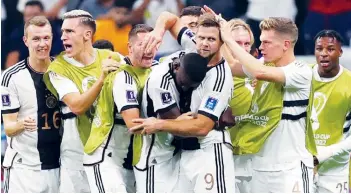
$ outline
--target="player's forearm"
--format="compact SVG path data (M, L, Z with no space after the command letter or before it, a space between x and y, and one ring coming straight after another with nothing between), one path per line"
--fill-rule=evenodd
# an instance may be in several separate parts
M231 69L232 75L236 77L246 77L246 76L242 69L242 65L237 62L237 61L233 56L233 55L230 50L226 44L222 44L224 45L221 48L221 53L229 65Z
M225 42L235 59L239 60L240 63L245 67L246 71L256 79L260 79L265 72L265 67L262 63L247 52L236 43L233 39L228 39L230 40L225 40Z
M203 137L207 135L210 130L209 127L204 125L204 122L200 122L202 121L198 119L193 119L191 120L183 120L179 121L175 120L163 120L161 123L160 127L164 132L168 132L172 134L177 136L190 137Z
M98 96L102 88L103 84L103 79L99 78L92 86L92 87L82 94L78 95L70 104L66 103L74 114L78 115L82 115L83 114L91 107Z
M175 24L179 18L175 15L169 12L165 11L161 13L161 14L158 18L156 22L154 30L159 34L163 36L166 31L171 29Z
M336 156L346 152L351 152L351 136L350 136L336 144L329 146L331 148L333 156Z
M24 126L23 121L19 121L15 122L4 122L4 124L5 134L9 137L13 137L19 134L24 131Z

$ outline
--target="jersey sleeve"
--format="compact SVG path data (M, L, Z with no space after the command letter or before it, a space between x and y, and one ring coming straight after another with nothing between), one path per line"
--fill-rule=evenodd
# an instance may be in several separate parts
M158 114L167 112L168 111L177 106L177 104L175 100L176 99L174 95L169 86L169 84L170 80L165 76L161 78L157 76L150 76L150 78L148 82L147 95L149 96L153 103L154 108L154 112Z
M66 94L79 92L79 90L75 84L74 82L69 79L54 72L49 72L49 77L52 84L58 93L59 97L59 100L62 101L62 99Z
M125 71L120 71L122 72L117 73L116 78L115 76L113 87L113 91L114 101L117 107L117 109L119 113L126 110L133 108L139 108L139 103L137 99L138 94L137 87L137 86L134 80L130 74Z
M211 70L209 77L205 80L204 85L206 87L204 91L205 91L204 97L201 102L200 109L199 107L198 113L208 117L216 122L220 118L221 114L225 111L229 104L229 102L232 96L233 86L234 85L230 70L228 70L229 72L224 71L223 65L219 65L213 68L217 68L215 71Z
M15 113L19 111L20 107L19 96L17 91L16 86L12 78L7 82L9 83L4 82L5 77L3 75L3 78L1 86L2 108L2 114L6 114Z
M312 75L312 69L308 65L302 64L296 63L298 64L293 64L286 66L282 67L278 67L282 69L285 75L285 88L300 89L309 89L311 85Z
M179 46L180 44L185 51L186 49L186 52L196 52L196 48L195 35L189 28L185 27L183 27L180 31L177 37L177 42L178 40Z

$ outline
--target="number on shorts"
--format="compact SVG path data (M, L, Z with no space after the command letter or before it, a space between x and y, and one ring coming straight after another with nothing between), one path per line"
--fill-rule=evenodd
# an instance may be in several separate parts
M207 185L206 190L212 190L212 189L214 185L214 178L212 174L211 173L207 173L204 177L205 182Z
M343 191L347 193L348 193L348 186L347 182L343 182L343 185L342 183L338 183L336 187L336 188L341 190L340 191L339 193L342 193Z
M292 192L295 193L301 193L299 189L299 184L297 180L296 183L294 185Z

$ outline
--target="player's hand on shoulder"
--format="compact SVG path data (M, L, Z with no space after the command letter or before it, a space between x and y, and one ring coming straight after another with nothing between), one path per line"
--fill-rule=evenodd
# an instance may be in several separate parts
M35 120L36 119L34 119L29 116L30 117L26 117L23 121L23 124L24 130L31 132L35 131L39 128L37 128L37 124Z
M103 70L102 77L104 78L110 73L117 70L122 64L122 63L115 60L110 57L107 59L102 60L102 72Z

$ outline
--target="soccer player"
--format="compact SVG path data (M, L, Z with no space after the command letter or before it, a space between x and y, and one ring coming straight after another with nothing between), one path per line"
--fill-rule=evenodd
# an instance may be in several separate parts
M147 77L150 71L150 67L156 63L153 59L156 53L156 48L150 53L144 54L140 46L146 34L154 29L146 24L138 24L133 27L129 33L129 41L128 45L129 51L129 55L124 58L127 65L120 67L118 71L110 74L106 79L98 100L96 106L96 110L90 136L85 146L84 166L89 180L91 192L124 192L135 192L135 180L132 163L132 158L133 136L127 130L135 125L131 120L140 117L140 113L139 108L141 104L141 94ZM138 183L138 186L143 185ZM116 108L113 108L115 104Z
M142 102L143 112L146 117L155 117L163 119L180 119L184 117L181 113L186 113L190 108L190 95L186 100L186 94L191 92L192 88L197 87L205 77L207 70L207 60L196 53L190 53L184 55L180 60L176 59L170 63L162 63L154 68L148 79L143 92L143 100ZM142 145L138 146L140 150L134 150L141 154L138 162L134 167L137 185L137 192L147 193L156 192L173 192L176 187L179 173L179 156L176 149L173 135L169 133L160 131L154 134L143 136ZM185 118L191 117L185 114Z
M240 140L234 143L234 152L237 154L254 154L252 160L253 175L251 185L251 192L312 192L313 164L312 154L316 154L316 148L313 139L313 134L311 130L306 130L306 114L309 96L311 89L312 72L310 66L302 62L296 60L294 53L294 46L297 40L298 34L297 28L293 21L289 19L276 17L264 19L260 24L261 34L261 42L260 49L263 55L265 63L272 63L275 65L264 65L257 59L252 56L236 43L231 34L230 26L225 21L221 19L221 37L231 51L233 55L242 65L236 65L235 74L239 76L247 75L252 78L259 80L254 92L250 110L247 117L240 121L237 127L241 130L236 130Z
M181 141L180 175L177 192L235 192L234 184L229 184L235 182L232 150L229 132L218 128L217 124L222 114L227 108L232 93L233 83L231 71L229 66L222 57L219 51L222 44L220 36L219 25L214 16L210 14L205 14L199 17L198 25L198 29L195 36L188 27L183 27L178 17L168 12L163 12L158 19L156 23L155 30L146 37L144 47L147 52L158 44L166 30L169 30L182 46L185 50L181 53L195 52L208 59L208 70L205 78L200 85L192 91L190 110L194 113L196 118L188 121L162 120L139 120L142 124L134 129L145 127L146 131L150 133L157 129L161 129L174 135L185 137ZM204 161L203 165L199 166L194 157L201 161ZM177 56L171 55L170 58L177 58ZM162 126L157 126L159 122Z
M94 109L93 104L99 94L104 82L105 78L110 71L117 70L117 62L111 58L117 59L120 56L105 49L101 50L92 48L92 38L96 28L95 21L88 12L80 10L74 10L64 14L62 28L62 34L61 38L65 49L50 65L47 72L44 77L44 80L49 89L58 95L59 101L63 102L62 108L63 128L64 129L61 147L61 177L60 192L70 192L74 193L85 192L89 192L89 187L87 177L83 165L83 146L86 142L89 136Z
M341 48L342 43L342 39L339 33L333 30L322 30L315 36L315 55L317 63L313 68L313 80L312 85L313 105L309 114L309 126L313 131L318 153L316 156L318 175L315 180L316 192L321 193L348 193L349 189L349 163L351 147L350 127L351 123L351 86L348 84L351 80L351 72L339 64L339 59L343 52Z
M114 47L112 43L110 41L106 40L98 40L94 42L92 46L95 48L100 49L108 49L112 51L114 51Z
M197 31L198 23L198 18L203 14L202 9L202 7L198 6L189 6L182 9L179 17L181 22L183 26L187 26L192 32L196 32Z
M61 125L58 102L57 98L47 89L43 81L43 75L46 71L51 61L49 54L51 49L52 39L52 30L49 21L43 16L36 16L25 22L23 40L29 51L29 57L9 68L3 73L1 86L2 106L2 113L8 145L3 163L5 170L5 179L4 192L19 193L29 192L33 193L50 192L57 193L59 189L60 146L61 138L59 131Z
M248 78L233 77L234 87L233 95L231 100L229 104L232 111L233 116L235 116L235 122L238 123L240 122L240 118L248 112L251 104L253 89L251 85L251 80ZM243 155L234 155L236 186L236 193L250 193L250 182L252 178L251 161L251 154L245 154ZM248 24L246 24L243 20L239 19L233 19L228 22L230 26L231 31L231 35L234 39L246 52L250 52L254 42L253 34ZM237 63L228 49L225 44L222 48L222 53L224 57L229 64ZM229 129L231 136L233 142L241 138L235 135L237 133L233 130L241 130L233 127Z

